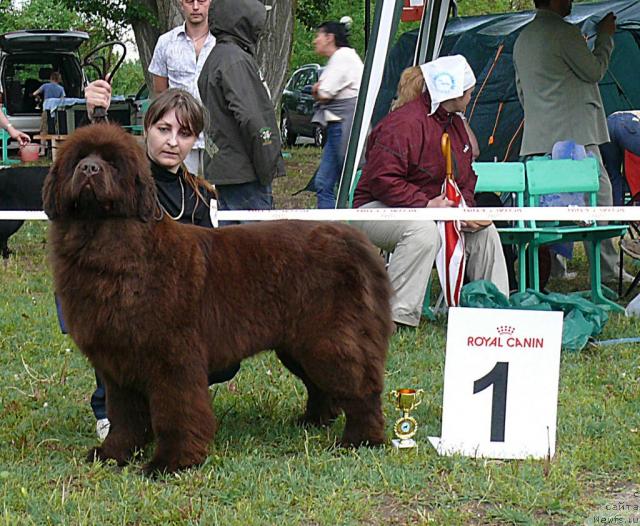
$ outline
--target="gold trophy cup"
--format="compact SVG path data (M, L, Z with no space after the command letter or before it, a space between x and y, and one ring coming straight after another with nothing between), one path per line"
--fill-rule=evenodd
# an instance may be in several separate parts
M409 412L418 406L422 401L422 396L424 392L422 389L401 389L389 392L389 399L394 403L397 409L402 412L402 416L394 423L394 432L397 438L392 440L392 445L397 449L402 449L415 448L417 444L413 438L417 430L417 423L415 419L409 415Z

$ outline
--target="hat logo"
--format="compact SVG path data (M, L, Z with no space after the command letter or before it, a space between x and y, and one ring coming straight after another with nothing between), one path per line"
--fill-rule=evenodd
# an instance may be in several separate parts
M456 89L456 82L453 76L450 73L444 72L436 74L433 80L434 85L437 91L441 93L450 93Z

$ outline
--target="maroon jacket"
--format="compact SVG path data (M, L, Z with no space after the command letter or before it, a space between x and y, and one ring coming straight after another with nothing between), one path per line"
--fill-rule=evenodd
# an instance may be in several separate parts
M445 162L441 150L441 137L445 131L450 135L456 181L468 206L474 206L474 191L477 179L472 167L472 150L470 141L462 120L458 115L450 114L440 106L433 116L429 116L430 106L429 94L425 92L421 97L388 114L373 130L368 140L365 165L355 192L353 207L357 208L373 201L379 201L390 207L422 208L426 206L429 200L441 195L445 174Z

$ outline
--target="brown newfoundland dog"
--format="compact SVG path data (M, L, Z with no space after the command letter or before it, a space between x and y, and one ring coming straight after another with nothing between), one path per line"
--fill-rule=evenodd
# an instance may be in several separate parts
M224 370L261 351L273 348L284 365L304 382L309 394L303 422L322 425L329 423L343 410L346 417L342 445L380 444L385 440L381 398L386 353L393 326L390 313L390 286L382 260L363 234L347 225L297 221L279 221L212 229L179 224L160 212L147 157L131 136L115 125L100 124L79 129L66 141L43 186L44 209L52 222L49 228L50 263L70 335L104 378L111 431L103 444L90 452L89 459L113 459L121 466L155 437L155 455L145 467L146 473L169 472L203 463L216 428L208 390L208 372Z

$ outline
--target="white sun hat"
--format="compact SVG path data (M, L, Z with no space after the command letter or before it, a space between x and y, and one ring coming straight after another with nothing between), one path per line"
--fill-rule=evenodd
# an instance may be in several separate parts
M428 90L431 98L431 115L436 111L442 102L462 96L465 91L475 85L476 79L472 69L463 55L453 55L439 58L433 61L424 64L420 66Z

